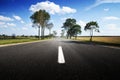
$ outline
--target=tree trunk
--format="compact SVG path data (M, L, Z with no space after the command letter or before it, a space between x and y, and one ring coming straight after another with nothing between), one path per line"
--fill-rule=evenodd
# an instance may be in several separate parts
M38 39L40 39L40 27L38 27Z
M69 36L69 35L68 33L67 36L67 40Z
M41 39L43 39L43 27L41 27Z
M77 35L76 34L75 39L77 39Z
M90 36L90 41L92 41L93 31L93 29L91 29Z
M43 40L44 38L45 27L43 27Z
M51 28L49 31L49 36L51 33Z
M51 38L51 29L49 29L49 38Z
M70 38L71 40L71 36L70 34Z
M92 37L91 35L90 40L92 43Z
M41 39L44 39L44 34L45 28L43 27L41 27Z

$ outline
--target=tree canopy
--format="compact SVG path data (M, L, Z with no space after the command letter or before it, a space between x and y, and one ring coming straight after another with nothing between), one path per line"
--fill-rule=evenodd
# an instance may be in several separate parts
M92 41L93 31L94 30L98 32L99 32L99 28L98 30L99 27L97 22L93 21L92 21L90 22L89 22L85 25L84 30L87 31L85 30L90 30L90 34L91 38L90 36L90 41Z
M81 26L77 24L73 25L68 31L68 32L71 36L75 36L77 39L77 34L81 34L82 30L81 32Z
M71 18L70 18L66 19L66 20L63 24L62 28L63 28L67 30L71 28L72 26L76 24L76 20Z
M76 23L76 19L69 18L67 19L66 20L63 24L62 28L64 28L67 32L67 38L70 37L71 39L71 37L76 35L77 37L77 34L81 33L81 26L77 24Z
M33 16L30 16L30 20L31 19L33 24L36 26L38 26L39 30L38 31L39 38L40 36L40 26L41 28L41 37L45 38L44 37L44 32L46 25L50 19L50 17L49 13L44 10L38 10L40 11L36 11L36 12L31 15Z
M88 30L95 29L99 28L98 23L93 21L89 22L88 22L85 27L84 30Z

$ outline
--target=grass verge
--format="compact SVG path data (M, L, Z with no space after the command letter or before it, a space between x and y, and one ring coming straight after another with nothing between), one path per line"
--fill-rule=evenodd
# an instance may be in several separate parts
M0 45L10 44L17 43L29 42L34 41L38 41L38 38L25 38L23 39L7 39L3 40L5 39L1 40L0 41ZM45 38L44 40L46 40Z

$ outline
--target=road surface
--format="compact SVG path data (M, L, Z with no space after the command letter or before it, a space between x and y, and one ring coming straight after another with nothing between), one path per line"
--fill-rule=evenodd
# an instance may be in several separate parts
M59 39L60 38L46 41L32 43L26 44L17 45L4 47L0 47L0 80L120 80L120 49L118 48L113 48L105 47L101 45L94 44L82 42L72 41L73 40ZM59 53L62 53L61 64L59 61Z

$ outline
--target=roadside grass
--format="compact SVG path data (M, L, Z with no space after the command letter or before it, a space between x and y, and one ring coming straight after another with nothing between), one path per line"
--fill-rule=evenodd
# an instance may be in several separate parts
M113 45L120 46L120 36L94 36L92 40L92 42L102 44ZM82 36L84 37L79 37L75 40L82 41L90 42L88 41L90 41L90 37L86 37ZM74 39L76 38L71 38Z
M30 38L26 38L28 39L10 39L0 40L0 45L8 44L17 43L27 42L39 40L36 38L37 39L33 38L34 39Z
M8 44L17 43L29 42L34 41L38 41L38 38L17 38L15 39L0 39L0 45ZM45 38L44 40L48 39L49 38ZM44 41L42 40L40 39L40 41Z

